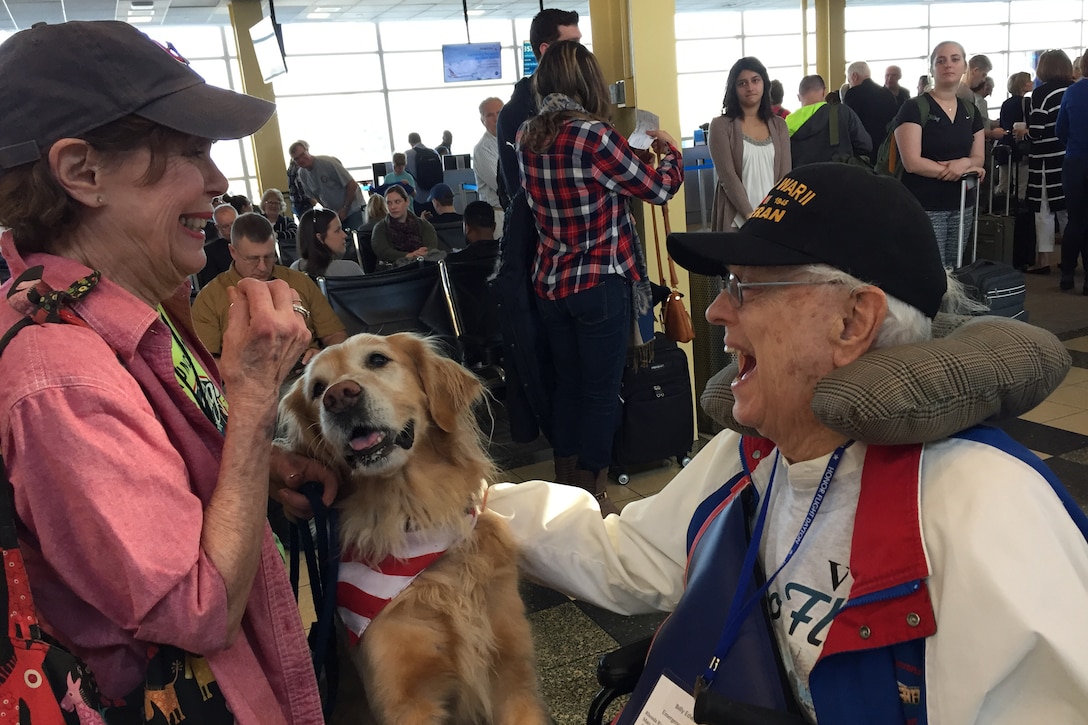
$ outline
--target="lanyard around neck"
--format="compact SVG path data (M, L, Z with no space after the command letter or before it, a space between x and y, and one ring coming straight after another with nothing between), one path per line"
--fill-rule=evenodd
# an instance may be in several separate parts
M773 581L796 553L812 524L829 488L830 483L846 450L854 441L848 441L832 453L805 517L790 549L779 567L752 596L745 600L744 595L749 582L753 580L755 563L765 522L775 476L781 453L777 450L768 483L741 570L723 630L713 656L695 685L696 694L710 687L716 676L721 660L727 656L737 637L741 627L753 608L764 595ZM745 474L751 479L751 473L748 469L742 439L740 446L740 456Z

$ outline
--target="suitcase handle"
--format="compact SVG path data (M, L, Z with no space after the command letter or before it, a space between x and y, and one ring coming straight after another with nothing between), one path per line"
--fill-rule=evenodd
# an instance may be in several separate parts
M959 218L960 222L959 227L957 258L957 269L963 266L964 261L965 229L965 219L967 191L973 179L976 190L976 204L974 205L973 234L972 252L971 257L973 261L977 254L978 213L981 199L980 198L981 191L979 181L979 175L977 171L971 171L961 175L961 198Z

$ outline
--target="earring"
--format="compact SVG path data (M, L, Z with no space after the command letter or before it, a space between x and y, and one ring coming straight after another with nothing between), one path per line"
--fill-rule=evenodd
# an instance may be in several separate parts
M100 206L104 205L105 204L105 200L104 196L100 195L99 194L96 198L96 203Z

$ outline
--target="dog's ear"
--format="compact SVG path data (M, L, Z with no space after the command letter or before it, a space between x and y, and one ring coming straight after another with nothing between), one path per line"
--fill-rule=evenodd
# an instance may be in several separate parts
M300 376L291 386L288 392L281 398L278 409L278 437L287 441L289 449L298 451L304 447L302 432L308 429L311 424L307 409L308 403L305 393L305 376Z
M415 335L406 334L404 342L408 347L412 358L416 360L431 416L442 431L451 432L455 429L459 417L469 412L474 404L483 394L483 387L478 378L461 365L437 352L432 345Z

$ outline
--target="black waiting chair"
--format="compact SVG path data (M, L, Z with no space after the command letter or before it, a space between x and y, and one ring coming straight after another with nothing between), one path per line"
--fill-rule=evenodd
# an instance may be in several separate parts
M295 237L287 240L277 240L276 245L277 253L279 260L279 264L290 267L295 261L299 259L299 252Z
M459 335L465 362L469 367L480 366L501 365L503 352L503 339L500 324L500 311L497 297L490 286L490 278L494 276L498 255L497 250L493 256L471 257L466 254L452 254L443 261L451 294L454 299L461 329Z
M353 232L355 251L359 263L365 274L370 274L376 271L378 264L378 260L371 244L373 231L373 227Z
M493 273L495 261L478 260L468 264L455 262L456 254L439 262L443 291L458 344L457 359L481 379L489 390L498 391L505 387L505 371L502 365L503 340L499 324L499 308L486 279Z
M463 222L458 221L456 222L450 222L438 223L433 225L438 238L438 248L448 253L453 253L465 248L468 244L464 233Z
M438 264L421 261L411 265L360 276L318 277L318 285L343 323L349 336L360 333L389 334L408 331L439 338L448 354L456 356L457 345L455 329L445 300Z

